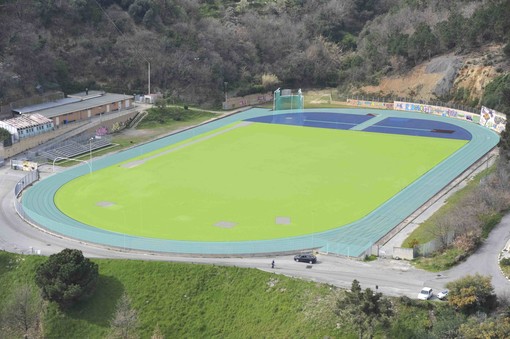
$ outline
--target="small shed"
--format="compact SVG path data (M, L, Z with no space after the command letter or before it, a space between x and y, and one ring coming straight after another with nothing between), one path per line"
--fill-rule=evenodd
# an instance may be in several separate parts
M155 104L157 100L163 97L161 93L156 93L154 94L148 94L143 96L143 102L149 104Z

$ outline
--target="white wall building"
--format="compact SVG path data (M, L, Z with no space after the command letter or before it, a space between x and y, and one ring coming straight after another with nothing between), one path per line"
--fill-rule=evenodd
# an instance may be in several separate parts
M22 139L44 133L50 131L54 129L53 121L39 114L27 114L14 118L6 120L0 121L0 127L5 129L11 133L12 138L12 142L17 142Z

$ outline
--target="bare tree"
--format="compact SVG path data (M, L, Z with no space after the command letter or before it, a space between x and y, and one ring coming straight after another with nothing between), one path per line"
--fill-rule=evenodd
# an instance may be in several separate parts
M489 185L479 186L476 192L486 205L490 207L489 213L497 213L504 210L508 209L509 205L509 191L501 188L502 187L490 187Z
M10 300L2 311L1 332L17 337L22 337L26 339L31 338L42 338L41 323L41 318L43 307L43 302L38 292L30 285L24 284L15 290Z
M131 307L131 301L127 294L124 293L118 301L116 311L114 317L111 321L111 327L112 331L111 338L116 338L129 339L138 337L136 330L138 326L138 320L137 311Z
M433 227L429 231L440 243L441 248L444 248L448 246L449 239L451 238L451 234L455 231L456 223L455 217L451 214L446 214L436 219Z

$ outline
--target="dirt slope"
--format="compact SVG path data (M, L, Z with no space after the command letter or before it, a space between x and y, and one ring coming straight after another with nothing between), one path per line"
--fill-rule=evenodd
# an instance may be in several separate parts
M446 97L450 94L455 94L461 87L464 94L462 98L466 101L472 101L480 98L484 88L493 78L510 69L509 65L504 58L501 45L490 45L479 51L465 55L445 55L436 57L415 67L405 75L387 77L383 78L378 86L367 86L360 88L360 92L365 93L386 95L391 94L395 96L411 98L418 100L433 100L439 97Z

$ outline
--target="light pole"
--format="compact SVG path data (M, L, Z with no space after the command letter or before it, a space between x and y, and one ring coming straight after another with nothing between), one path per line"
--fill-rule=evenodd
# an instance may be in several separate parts
M95 138L96 137L91 137L89 140L89 160L90 166L92 169L92 142Z

